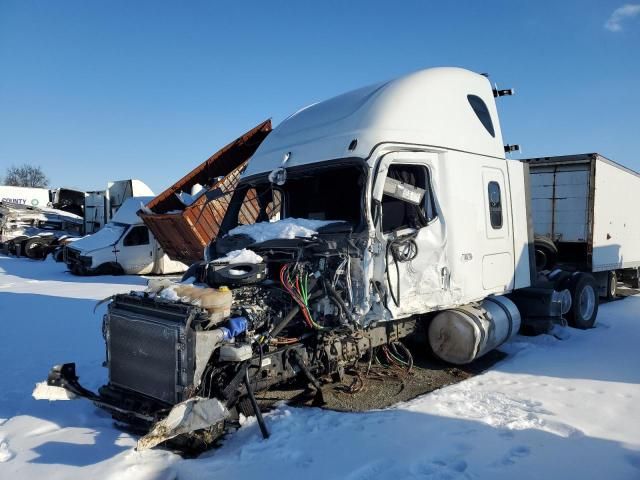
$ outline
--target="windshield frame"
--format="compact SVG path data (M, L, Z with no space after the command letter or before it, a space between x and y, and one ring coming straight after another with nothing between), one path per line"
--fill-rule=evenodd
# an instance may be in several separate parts
M358 157L349 157L341 159L330 160L292 167L286 169L288 180L310 175L315 171L334 169L341 169L347 167L355 167L361 169L362 181L361 191L359 197L360 203L359 210L360 214L357 225L353 225L354 232L360 232L368 228L366 217L366 194L370 170L366 160ZM234 190L227 209L221 224L218 236L226 235L231 230L239 225L237 221L247 189L270 185L275 190L279 190L282 195L282 214L281 219L290 218L287 214L287 199L282 188L269 182L269 171L261 174L242 179Z

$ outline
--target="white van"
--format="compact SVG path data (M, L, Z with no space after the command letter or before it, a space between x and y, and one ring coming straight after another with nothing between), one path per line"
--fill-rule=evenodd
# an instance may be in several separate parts
M80 275L111 274L167 274L184 272L188 267L184 264L170 259L164 252L153 235L138 216L136 212L154 197L133 197L126 200L112 218L110 222L97 232L74 242L65 248L64 260L72 273Z

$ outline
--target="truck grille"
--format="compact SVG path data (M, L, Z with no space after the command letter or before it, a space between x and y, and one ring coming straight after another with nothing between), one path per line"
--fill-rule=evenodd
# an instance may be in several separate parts
M78 262L79 260L79 251L69 247L65 246L63 252L63 258L66 264L67 263L74 262Z
M105 321L105 326L110 384L137 392L169 404L174 404L183 400L183 392L193 378L193 332L185 326L188 315L183 312L164 311L144 304L144 300L136 300L136 297L119 295L112 303Z

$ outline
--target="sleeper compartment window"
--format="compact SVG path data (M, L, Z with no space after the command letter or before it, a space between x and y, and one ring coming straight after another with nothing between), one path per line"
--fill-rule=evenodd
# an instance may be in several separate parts
M502 228L503 221L502 212L501 191L499 183L494 181L488 182L488 192L489 208L490 222L493 229L498 229Z

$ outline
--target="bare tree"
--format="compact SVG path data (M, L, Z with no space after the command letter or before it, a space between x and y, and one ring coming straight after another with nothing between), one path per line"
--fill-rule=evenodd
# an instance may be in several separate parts
M6 175L4 180L4 184L10 186L30 187L39 188L43 188L48 186L49 181L40 166L34 166L26 164L20 166L12 166L7 169Z

